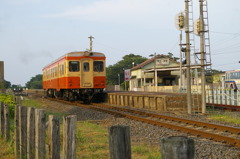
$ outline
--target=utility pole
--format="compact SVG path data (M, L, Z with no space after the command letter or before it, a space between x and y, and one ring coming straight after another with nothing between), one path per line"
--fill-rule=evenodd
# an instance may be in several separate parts
M185 21L186 25L185 29L186 37L186 64L187 68L186 68L187 84L187 106L188 114L191 114L192 112L192 107L191 90L191 85L190 66L190 43L189 26L189 0L185 0L185 15L186 19Z
M94 37L91 36L87 38L91 39L90 40L90 47L89 51L92 51L93 45L92 45Z
M200 21L200 45L201 61L201 82L202 98L202 112L203 114L206 113L206 93L205 86L206 82L205 77L205 63L204 61L206 57L205 54L205 50L204 45L205 47L205 40L204 42L205 36L204 20L203 13L203 0L199 0L200 6L200 19L199 17Z

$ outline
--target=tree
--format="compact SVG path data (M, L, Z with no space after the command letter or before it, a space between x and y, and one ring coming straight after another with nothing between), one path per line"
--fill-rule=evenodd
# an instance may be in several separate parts
M126 55L124 56L122 60L117 63L113 65L108 66L106 71L107 75L107 84L110 85L117 85L119 80L118 78L120 78L120 83L123 83L124 81L124 70L127 69L131 69L133 66L133 61L135 65L135 66L147 60L148 59L139 55L135 55L131 53L132 54ZM120 77L118 76L119 74L120 76Z
M215 82L220 83L221 81L221 79L219 78L221 78L219 74L224 73L224 71L211 69L212 70L205 70L206 82L209 83L213 83L215 80Z
M36 76L31 78L31 80L26 83L26 87L30 89L42 89L43 88L42 85L42 74L40 74L36 75Z
M4 80L4 86L6 89L11 87L11 82Z
M180 59L179 57L175 57L173 56L173 53L170 52L168 52L168 54L163 56L165 56L169 57L170 59L173 59L174 61L178 61ZM150 54L149 57L154 57L155 56L155 54ZM156 54L156 56L160 56L160 54ZM163 55L163 54L162 54Z

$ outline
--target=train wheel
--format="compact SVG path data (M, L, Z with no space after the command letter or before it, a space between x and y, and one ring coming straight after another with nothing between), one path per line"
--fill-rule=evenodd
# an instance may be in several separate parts
M69 94L68 98L69 96L69 101L75 101L74 94L73 92L69 92L68 96Z
M68 101L69 101L68 93L69 92L65 91L63 93L63 100Z

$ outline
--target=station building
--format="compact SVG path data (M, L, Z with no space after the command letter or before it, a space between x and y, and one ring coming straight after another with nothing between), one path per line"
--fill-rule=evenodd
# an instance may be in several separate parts
M130 91L161 91L161 89L165 89L174 90L174 88L178 90L179 85L180 73L180 63L175 59L165 55L158 55L156 56L151 58L136 66L131 69L131 78L129 84L130 82Z

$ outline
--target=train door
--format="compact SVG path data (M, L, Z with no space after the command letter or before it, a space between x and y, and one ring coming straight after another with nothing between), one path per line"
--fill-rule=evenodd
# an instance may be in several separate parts
M80 80L81 84L81 88L93 88L93 65L92 67L93 60L89 58L90 59L82 59L81 62L82 69L81 70L81 78Z

